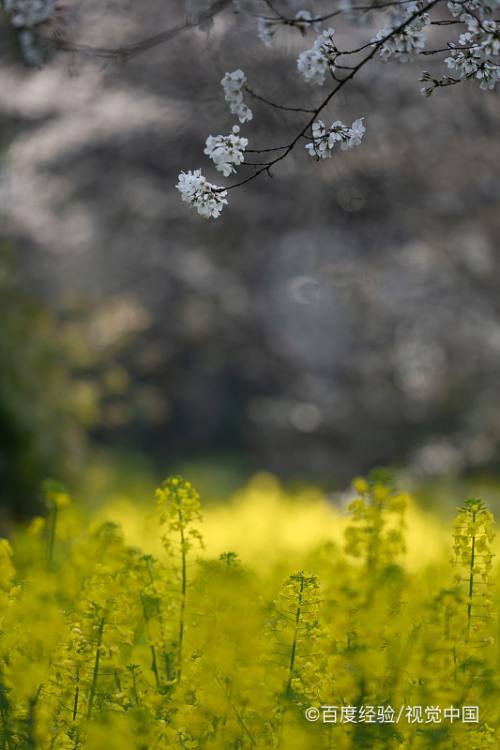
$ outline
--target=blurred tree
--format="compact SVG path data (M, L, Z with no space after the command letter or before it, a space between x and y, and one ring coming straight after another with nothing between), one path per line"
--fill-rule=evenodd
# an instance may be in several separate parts
M65 472L69 456L81 435L74 435L68 400L68 373L66 363L57 344L56 324L52 315L23 290L14 270L13 248L4 244L0 248L0 454L0 506L3 517L8 510L18 517L36 508L39 485L44 476L53 471Z
M89 303L76 298L67 302L56 316L35 292L24 287L17 271L13 246L3 243L0 248L0 517L21 517L37 508L40 483L47 476L56 475L68 480L82 464L87 454L88 435L98 426L109 434L118 426L123 430L131 423L135 426L148 412L142 402L149 398L149 410L155 414L154 393L136 384L129 388L129 377L126 368L127 350L135 332L148 323L140 308L125 300L110 300L92 309Z

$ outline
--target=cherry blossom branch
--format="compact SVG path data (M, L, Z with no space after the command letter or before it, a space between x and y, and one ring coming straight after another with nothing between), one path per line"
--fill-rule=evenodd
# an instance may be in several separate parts
M423 56L430 56L436 54L440 54L445 52L449 52L453 50L466 50L477 49L481 47L481 44L461 45L453 45L449 44L451 45L444 48L440 48L431 50L423 50L419 53Z
M202 216L217 218L226 202L228 192L244 185L264 174L272 176L273 167L288 156L302 139L306 141L305 149L315 160L330 158L337 144L343 150L360 145L366 130L362 118L356 119L350 127L338 120L328 127L319 117L335 96L379 53L384 60L395 58L404 62L414 53L427 56L449 53L444 63L457 72L457 77L446 76L436 80L425 72L421 80L432 84L421 91L429 96L435 88L453 85L467 79L477 79L482 89L493 89L500 79L498 32L489 4L475 6L478 0L449 0L447 6L453 17L449 24L438 19L434 25L463 25L467 29L456 42L448 42L445 47L426 49L427 41L423 29L433 23L428 12L445 0L431 0L425 4L418 0L405 12L391 11L387 27L380 30L375 37L354 49L342 50L337 47L334 28L328 28L320 32L311 48L302 51L297 59L297 70L308 84L323 86L328 75L335 84L316 108L283 105L255 92L247 84L247 77L242 70L227 72L221 82L231 112L243 123L253 119L253 113L245 100L245 94L277 110L311 115L289 143L271 148L250 150L256 155L269 154L269 159L249 161L245 156L248 140L239 135L239 126L234 126L230 136L209 136L205 152L226 177L236 172L235 166L252 167L253 173L226 187L222 187L209 183L199 170L180 173L178 187L184 201L191 203ZM338 15L338 11L314 18L308 11L301 11L291 19L275 8L274 0L264 0L275 17L258 16L259 38L271 48L274 34L279 25L295 26L302 32L322 20ZM378 5L353 7L359 10L371 10L404 5L406 0ZM358 62L353 65L338 63L347 58L349 63L354 59Z
M298 143L302 139L318 117L334 97L375 55L382 45L401 32L410 24L422 15L444 0L432 0L426 5L416 11L384 37L378 41L365 45L362 49L371 46L371 51L356 65L352 68L351 72L338 82L321 103L314 111L312 116L289 144L284 147L278 147L283 152L258 169L251 175L225 188L220 188L221 192L233 190L252 181L265 172L269 173L271 168L288 156Z
M279 104L257 93L252 89L246 85L245 89L247 93L255 99L260 101L271 107L284 111L302 113L313 113L316 111L314 109L308 108L289 106Z
M279 12L269 0L264 0L269 8L275 13L274 17L257 14L250 14L267 21L274 22L280 21L284 25L294 26L307 25L311 26L315 24L323 23L344 13L358 12L369 12L412 3L416 0L393 0L386 2L377 4L353 6L339 9L327 14L316 16L310 18L304 17L299 18L286 16Z

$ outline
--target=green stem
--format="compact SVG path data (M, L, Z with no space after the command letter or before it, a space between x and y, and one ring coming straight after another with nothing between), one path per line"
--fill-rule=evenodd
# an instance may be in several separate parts
M224 691L228 704L234 713L238 722L247 736L253 748L255 744L255 740L251 732L237 707L232 699L230 691L227 684L214 672L214 676L217 682Z
M26 745L29 750L35 750L36 746L35 734L34 730L35 724L35 715L36 699L31 698L29 701L29 707L27 725L27 741Z
M180 680L182 668L182 657L185 623L186 591L187 593L187 567L186 544L184 529L184 522L181 508L179 506L179 515L181 543L181 595L179 621L178 644L178 679Z
M295 627L293 640L290 657L289 670L289 675L285 694L290 695L295 664L298 638L298 627L300 622L303 600L304 580L304 576L301 574L298 604L295 617Z
M135 699L136 701L136 705L140 705L140 699L138 694L137 687L136 674L135 669L132 669L133 690Z
M158 620L160 628L160 633L161 643L165 644L166 640L165 635L165 627L159 600L156 606ZM152 666L154 672L156 667L155 678L158 688L161 684L158 668L158 663L156 649L152 645L153 667ZM146 558L146 567L151 584L156 594L156 585L152 569L151 558ZM163 659L165 666L165 673L168 681L172 679L168 654L163 651Z
M89 698L87 714L87 721L91 718L96 691L99 672L100 661L102 640L105 622L105 618L101 618L99 624L95 659L93 671L92 681Z
M79 673L79 667L77 667L76 676L76 681L74 701L73 710L73 715L72 719L74 723L76 720L78 712L79 700L79 694L80 690L79 685L80 680Z
M145 604L144 598L141 593L141 597L140 595L143 610L143 614L146 625L147 635L150 642L150 648L152 657L152 661L151 668L153 672L155 677L156 687L159 688L160 686L160 682L157 657L155 645L152 642L149 623L149 618Z
M468 643L470 636L472 609L472 599L474 591L474 575L475 553L476 534L474 533L472 537L472 544L469 568L469 587L468 594L467 617L467 636L466 640ZM472 523L475 524L476 516L476 512L473 510L472 517Z

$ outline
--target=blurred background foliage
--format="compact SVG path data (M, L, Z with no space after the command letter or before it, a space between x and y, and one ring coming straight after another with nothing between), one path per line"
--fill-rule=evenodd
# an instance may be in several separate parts
M0 249L0 318L2 322L0 340L0 495L2 508L10 507L20 516L32 506L43 474L59 466L63 468L69 459L74 441L79 440L85 432L73 430L69 418L72 409L68 397L68 385L72 376L68 360L62 356L62 348L57 343L59 334L54 317L23 290L14 271L13 248L3 245Z
M35 506L39 481L48 474L90 482L94 498L133 485L137 476L145 489L170 468L188 472L205 496L227 495L256 468L269 469L288 481L311 478L329 487L343 486L350 477L379 464L394 464L433 488L468 477L489 476L494 487L499 466L500 260L498 97L465 84L423 99L418 80L421 61L405 66L376 63L336 105L332 119L366 115L367 134L364 146L319 166L294 153L276 171L274 180L262 180L234 193L225 217L208 224L188 210L173 187L179 171L203 165L203 142L209 133L225 132L231 123L218 83L224 72L241 66L261 94L299 103L308 95L290 72L297 54L307 43L300 35L283 33L272 50L263 47L255 32L255 19L238 17L228 8L211 26L189 32L122 63L59 53L40 72L22 68L8 29L0 28L0 237L2 241L0 315L0 477L3 514L23 514ZM147 14L137 4L88 1L68 22L65 33L74 41L116 48L183 20L183 3L149 2ZM254 144L267 145L294 131L297 123L262 105L248 134ZM368 17L358 34L370 37L374 21Z
M38 492L42 477L57 474L70 481L79 476L93 454L89 448L104 432L111 441L114 430L124 430L127 425L132 432L140 430L148 415L148 394L136 383L130 383L124 359L140 318L133 306L119 301L92 307L89 301L69 295L67 301L55 311L37 299L36 294L26 289L19 272L16 253L11 245L4 243L0 248L0 317L2 324L0 343L0 500L3 518L11 511L20 518L38 506Z

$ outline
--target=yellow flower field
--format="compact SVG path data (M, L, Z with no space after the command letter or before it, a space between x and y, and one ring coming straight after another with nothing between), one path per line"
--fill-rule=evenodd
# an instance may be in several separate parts
M88 522L62 486L48 481L43 488L48 513L0 544L0 750L158 750L333 749L418 750L425 748L482 750L498 748L500 656L496 610L493 516L478 498L461 503L453 529L421 509L384 474L376 471L367 478L357 478L339 510L328 503L317 489L301 490L290 497L270 475L257 475L227 506L210 505L203 514L197 490L180 476L170 477L156 492L156 511L148 513L125 498L114 498Z

